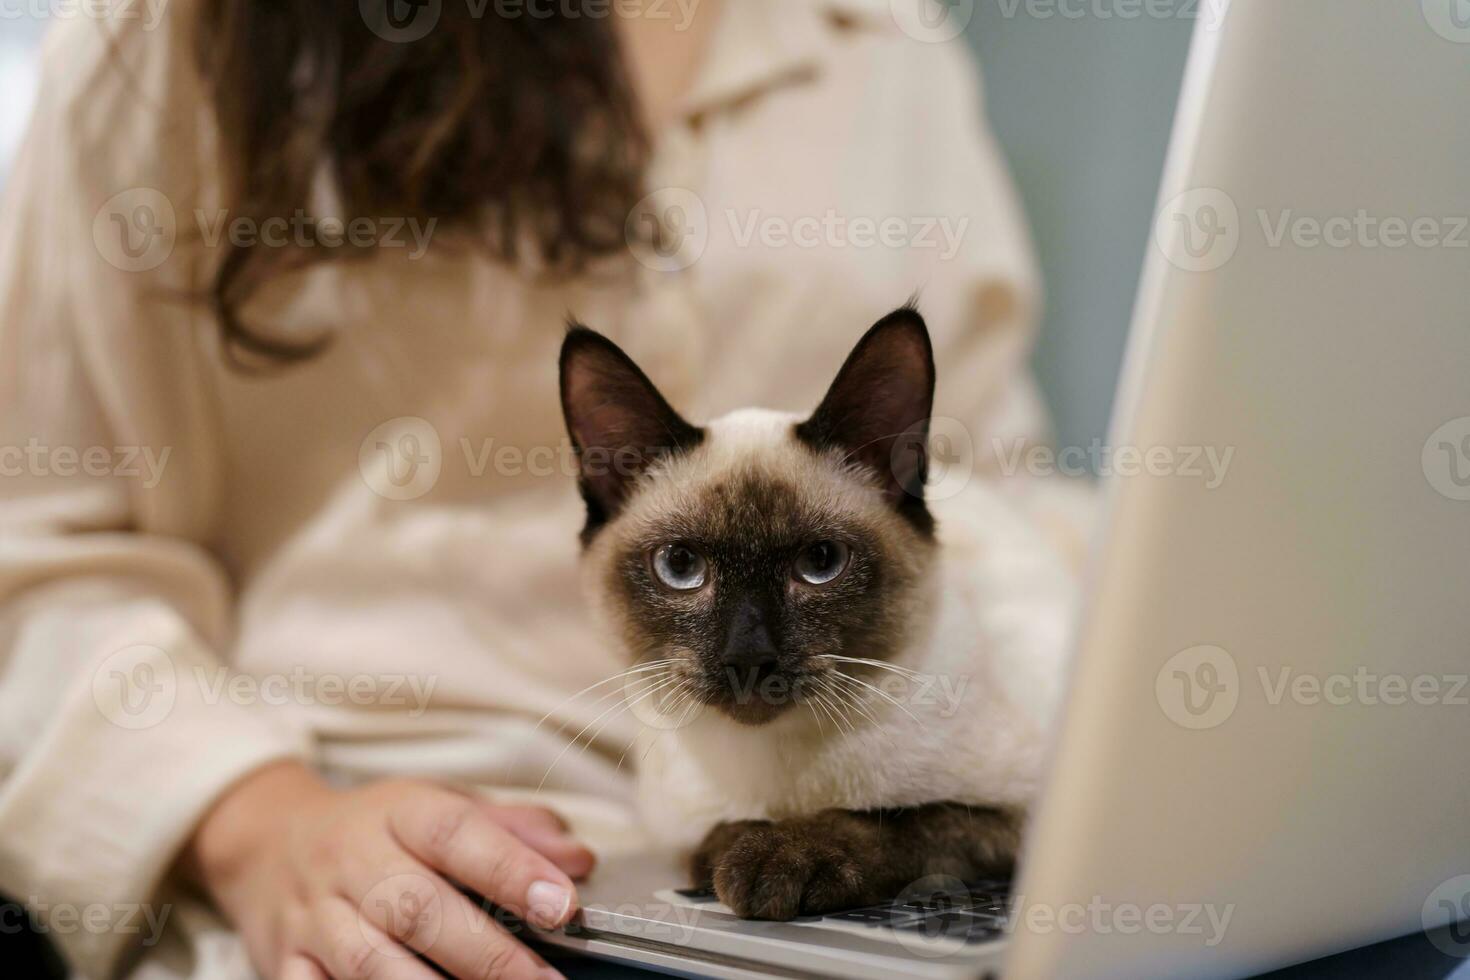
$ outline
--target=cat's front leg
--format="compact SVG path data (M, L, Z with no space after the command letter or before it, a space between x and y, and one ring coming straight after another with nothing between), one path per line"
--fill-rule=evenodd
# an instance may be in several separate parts
M741 821L716 825L693 855L690 868L696 886L713 888L720 899L741 916L779 920L880 903L899 895L906 887L929 875L944 875L964 881L1010 873L1019 844L1021 818L1013 811L942 803L898 810L851 811L835 809L781 821Z

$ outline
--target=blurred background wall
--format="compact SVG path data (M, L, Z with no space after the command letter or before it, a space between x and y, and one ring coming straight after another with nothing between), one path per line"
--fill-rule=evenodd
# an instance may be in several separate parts
M967 33L983 70L989 115L1024 198L1044 276L1046 312L1034 365L1054 415L1058 446L1082 446L1104 437L1138 278L1151 228L1157 190L1194 20L1209 4L1187 0L1152 4L1162 17L1138 12L1150 6L1118 0L1061 0L1055 3L1024 0L978 0Z
M982 61L990 117L1015 172L1032 226L1046 284L1046 314L1035 368L1056 418L1058 444L1083 446L1104 435L1137 279L1150 227L1155 195L1195 11L1208 5L1194 0L1158 0L1147 5L1128 0L961 0L953 8L968 15L967 37ZM0 0L0 181L7 170L35 93L35 49L54 9L65 9L65 0Z
M9 0L0 0L0 182L9 171L10 162L21 136L35 91L35 66L36 48L47 24L47 19L34 17L29 7L24 5L8 6Z

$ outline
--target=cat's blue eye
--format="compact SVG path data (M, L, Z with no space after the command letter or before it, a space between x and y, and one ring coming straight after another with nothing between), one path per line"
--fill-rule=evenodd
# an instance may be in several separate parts
M691 591L702 587L707 579L707 560L692 548L681 543L669 543L661 546L654 551L651 564L655 575L663 585L679 591Z
M808 545L798 557L794 565L794 574L801 581L810 585L823 585L836 579L846 568L850 554L848 546L838 541L824 540Z

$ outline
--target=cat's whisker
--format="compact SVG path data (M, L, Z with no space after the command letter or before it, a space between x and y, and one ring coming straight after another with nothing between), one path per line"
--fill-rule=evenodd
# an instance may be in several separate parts
M834 708L840 723L846 726L846 735L855 735L857 731L857 727L851 716L851 712L847 710L847 706L839 699L834 702Z
M882 670L909 678L922 678L928 676L919 671L908 667L870 658L861 658L832 654L823 654L825 658L837 663L848 663Z
M678 662L679 658L668 658L661 660L635 664L589 685L562 700L539 719L526 734L521 748L507 765L508 773L523 756L531 740L553 715L570 705L585 695L603 686L650 672L666 669L671 665ZM615 689L600 695L589 707L595 709L611 698L625 692L620 689ZM553 737L560 735L574 720L568 717L552 733Z
M629 739L615 766L615 772L619 772L629 752L643 734L642 729ZM676 698L682 694L683 686L683 682L681 679L681 684L675 686L673 690ZM651 741L656 741L661 736L662 732L658 732ZM644 725L645 731L648 726ZM647 749L644 754L646 757Z
M828 654L828 659L840 662L874 667L889 671L909 681L920 680L927 676L917 671L880 661L863 658L855 658ZM917 717L904 705L882 689L836 667L831 673L834 677L859 686L883 698L898 708L923 727L927 727L923 721Z
M698 686L690 677L684 677L673 693L669 695L666 701L667 706L659 712L666 717L683 708L687 707L690 702L696 699L698 692Z
M876 686L853 676L835 670L832 675L858 685L878 695L901 710L922 727L927 727L924 722L915 715L902 703Z
M843 690L833 686L830 679L826 679L827 686L825 695L831 702L841 718L848 726L850 733L855 733L857 727L853 717L860 707L854 700L845 694Z
M658 694L660 690L666 688L677 679L672 677L660 679L657 685L629 702L611 707L587 726L588 729L602 721L595 732L582 741L582 736L587 729L581 733L561 751L543 776L538 792L556 766L570 749L581 741L578 754L585 753L593 744L599 740L607 727L624 712L630 710L639 703ZM625 747L618 764L619 769L623 759L636 740L636 736Z
M830 687L830 681L824 677L825 692L817 692L816 696L833 718L840 734L848 735L856 733L856 727L843 709L842 699L836 696L836 691ZM847 730L843 731L843 721L847 723ZM829 692L834 697L828 698Z
M819 685L825 680L817 675L800 679L795 698L796 702L807 706L816 717L815 706L821 704L822 696ZM822 730L820 719L818 719L819 730ZM809 680L815 682L810 684L805 683ZM840 725L837 730L841 732Z
M857 658L833 654L823 654L827 659L838 662L856 664L881 669L904 676L911 679L919 679L927 677L922 672L906 667L870 658Z
M820 717L817 713L816 709L812 701L806 701L805 705L812 716L818 727L820 736L825 737L825 728Z
M700 702L697 696L697 691L691 689L691 693L688 700L689 702L679 720L675 725L675 728L682 728L688 720L691 713L699 708Z
M670 674L668 678L663 678L657 689L650 690L630 704L629 708L650 697L654 698L656 711L663 716L670 716L687 702L694 692L693 686L688 677ZM641 735L641 730L629 740L619 758L616 769L620 770L622 764L628 753ZM650 726L640 718L639 723L645 731ZM585 752L592 740L589 740L580 751ZM659 732L653 740L656 741L664 732ZM601 733L601 729L593 737L594 741ZM675 681L671 686L669 680Z
M846 734L824 695L818 693L814 693L812 703L814 716L816 712L816 707L820 707L822 711L833 724L838 734L842 735Z
M616 712L601 725L582 744L578 752L584 752L601 737L602 733L612 721L639 704L652 698L668 696L670 687L675 687L683 680L673 673L656 677L648 687L630 701L619 707ZM592 724L601 719L600 715ZM572 744L576 745L578 741L574 740Z
M646 762L647 757L652 750L659 739L661 739L666 732L660 730L649 742L648 746L644 750L639 759L640 766Z
M670 707L667 713L671 714L676 710L683 708L688 709L697 703L698 695L697 686L691 683L682 691L680 695ZM687 717L687 710L685 715L681 715L681 720L675 727L682 727L682 719Z
M639 762L640 766L646 761L647 757L651 752L658 740L668 733L666 730L660 730L649 743L640 757Z
M616 711L620 714L622 710L627 710L656 692L663 687L678 680L672 674L655 682L653 687L630 702L625 699L622 705L615 704L602 712L584 727L558 754L544 774L535 791L538 795L552 772L569 750L579 742L595 726L606 718L608 719L587 742L587 747L592 744L611 720L608 716Z
M834 669L824 676L825 690L834 697L838 698L844 706L861 704L861 699L854 696L849 688L838 686L834 681L847 679L840 670Z
M603 686L632 676L666 667L677 662L679 658L667 658L667 659L634 665L587 686L560 702L538 720L531 731L536 731L558 711L594 690ZM596 704L607 698L605 694ZM565 722L561 728L567 727ZM557 729L558 733L563 729Z
M587 706L588 711L594 711L613 699L628 696L635 678L627 678L625 685L605 692ZM636 679L636 683L651 683L663 677L663 673L653 673L644 675ZM570 717L565 720L552 732L553 736L561 735L575 720Z
M665 691L664 696L667 700L667 706L659 709L661 714L671 715L685 705L696 693L694 687L687 678L681 678L671 691ZM615 771L619 771L629 752L642 733L640 732L630 739L619 758ZM640 764L652 748L652 743L660 739L665 732L661 730L655 734L649 745L640 757Z
M637 741L641 732L630 739L620 755L614 771L619 773L628 753Z
M863 702L851 690L837 688L832 682L830 678L825 678L828 689L839 702L847 708L858 713L869 725L891 743L892 737L879 720Z
M831 677L825 679L828 688L843 704L847 705L857 712L869 723L881 731L882 727L878 718L864 702L849 689L836 687ZM835 673L831 676L837 677L844 676L839 673Z

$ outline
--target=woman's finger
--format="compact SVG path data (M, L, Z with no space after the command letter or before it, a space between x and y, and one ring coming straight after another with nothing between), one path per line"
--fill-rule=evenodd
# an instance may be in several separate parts
M283 962L277 980L329 980L328 976L321 966L308 956L304 954L297 954L289 957Z
M310 952L324 967L333 980L436 980L433 970L419 960L415 953L394 941L375 926L361 917L357 909L345 899L331 899L320 907L318 927L309 943Z
M495 804L481 798L480 804L490 818L504 827L523 842L552 860L563 871L574 879L584 878L591 872L597 861L592 851L570 834L568 824L552 810L539 806Z
M549 832L538 829L523 829L508 827L509 831L523 843L549 859L572 879L577 880L587 877L596 865L596 858L592 851L575 839L555 831Z
M480 802L493 819L515 832L522 830L530 830L568 834L570 828L566 821L555 812L545 807L517 804L500 804L481 798Z
M378 865L383 871L376 877L348 882L349 893L357 895L360 916L395 943L422 955L454 977L534 978L558 975L543 960L442 877L404 851Z
M428 866L535 926L552 930L566 924L576 907L576 892L570 878L554 862L526 846L470 800L453 793L418 793L390 811L390 828L404 848Z

